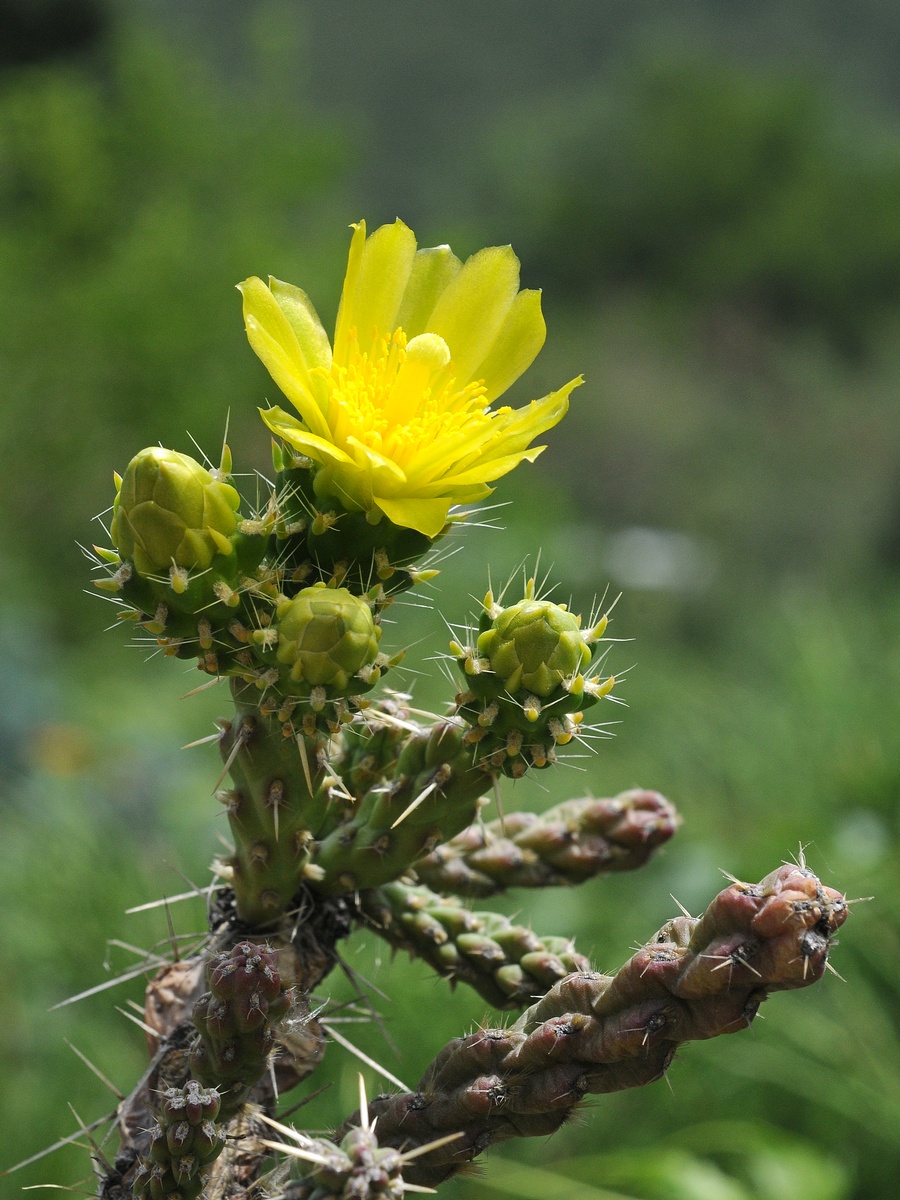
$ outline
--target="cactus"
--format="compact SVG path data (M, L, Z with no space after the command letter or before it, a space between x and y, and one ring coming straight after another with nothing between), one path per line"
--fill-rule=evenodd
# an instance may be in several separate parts
M673 806L657 792L634 788L612 799L576 798L540 813L514 813L488 824L474 824L415 864L415 874L424 884L462 896L483 898L513 887L545 887L581 883L597 874L636 869L646 862L654 850L673 837L679 818Z
M275 1028L290 1008L290 997L282 988L277 955L264 947L244 941L211 959L207 967L208 990L194 1004L193 1017L199 1036L191 1051L190 1066L195 1078L219 1091L222 1119L226 1120L238 1111L264 1071L275 1044Z
M405 1178L426 1185L438 1183L492 1144L511 1137L549 1134L569 1118L583 1096L648 1084L664 1074L680 1044L746 1029L770 992L807 986L824 974L831 938L847 917L847 905L840 893L822 885L810 870L789 865L778 869L757 885L735 883L719 894L701 918L678 917L668 922L612 977L588 971L570 974L554 985L508 1029L486 1029L450 1043L429 1067L416 1093L376 1098L371 1104L382 1144L408 1148L426 1145L447 1132L462 1131L462 1137L420 1157Z
M220 1154L226 1144L221 1127L217 1124L220 1108L219 1094L213 1089L203 1089L195 1079L189 1079L182 1088L170 1087L161 1095L156 1114L157 1122L150 1132L150 1145L148 1155L139 1161L134 1177L133 1192L136 1200L164 1200L176 1193L185 1200L192 1200L201 1195L212 1163Z
M847 904L802 865L779 868L758 885L732 883L700 917L670 920L614 977L596 973L571 942L464 903L509 889L584 885L596 875L640 868L675 834L679 814L662 795L637 788L613 798L578 797L546 810L482 822L481 810L505 779L552 767L586 732L584 713L611 699L617 680L603 668L608 613L581 617L527 583L519 597L486 595L476 626L459 626L449 652L462 684L443 715L427 715L381 681L402 656L381 650L383 616L396 595L432 579L431 550L508 471L541 452L531 441L561 418L578 379L520 410L490 406L534 358L545 336L538 293L518 290L518 263L509 247L484 250L463 264L445 247L418 251L412 233L399 221L370 235L355 226L333 349L306 294L289 284L251 279L241 285L249 342L300 415L269 408L262 415L274 436L275 481L261 508L243 515L227 449L216 471L173 449L141 450L118 480L109 547L97 549L98 586L169 656L194 659L208 676L229 678L234 709L217 734L223 769L216 793L227 815L234 846L216 866L221 887L210 909L209 939L194 956L165 968L148 986L146 1024L153 1033L151 1069L117 1111L119 1153L99 1195L159 1198L264 1194L284 1200L396 1196L441 1182L498 1140L553 1132L587 1095L650 1083L664 1073L679 1044L745 1028L769 992L809 985L821 976ZM339 942L358 926L417 957L451 984L466 983L497 1009L526 1011L512 1024L457 1038L439 1052L415 1093L381 1096L359 1110L332 1139L311 1138L272 1121L277 1093L318 1068L325 1043L310 1000L336 962ZM292 1177L270 1157L279 1146L297 1166ZM273 1123L289 1142L272 1142Z

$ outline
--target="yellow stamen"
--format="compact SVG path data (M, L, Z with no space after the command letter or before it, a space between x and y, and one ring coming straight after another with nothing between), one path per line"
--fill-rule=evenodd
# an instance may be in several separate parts
M388 338L377 336L373 355L360 351L356 331L351 331L346 365L333 363L330 372L319 371L329 385L327 419L336 445L354 458L354 447L358 444L395 463L402 471L415 470L416 460L432 445L462 438L469 439L490 423L490 414L486 411L484 383L475 380L459 390L451 373L452 363L446 342L436 334L421 334L408 343L405 332L398 327Z

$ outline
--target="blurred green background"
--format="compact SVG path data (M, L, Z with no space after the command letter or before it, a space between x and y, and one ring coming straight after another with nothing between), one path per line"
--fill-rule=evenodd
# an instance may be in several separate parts
M505 902L544 932L572 932L601 969L613 969L675 910L670 895L697 912L722 884L719 867L756 879L800 848L827 881L875 902L857 907L832 962L841 973L806 994L775 997L749 1034L686 1048L664 1085L600 1099L553 1139L504 1147L480 1175L448 1185L445 1196L668 1200L889 1200L900 1169L900 916L896 903L900 776L900 407L900 8L882 1L573 0L422 3L50 0L0 0L0 443L7 481L0 495L0 1032L2 1168L67 1134L115 1104L66 1044L68 1039L126 1092L145 1066L142 1035L118 1010L141 997L141 978L50 1014L49 1007L137 962L122 942L146 947L167 937L161 910L126 917L124 909L204 881L224 827L210 794L217 772L214 750L177 748L208 731L222 701L209 693L175 705L194 678L124 648L101 601L83 595L89 574L77 544L99 540L116 470L148 442L216 453L225 427L251 496L269 451L255 408L274 392L242 335L235 281L266 271L303 285L329 323L337 304L350 221L406 219L426 245L450 240L459 253L510 240L522 258L525 284L543 287L549 345L513 398L523 402L583 370L588 380L544 456L498 488L497 531L474 528L439 580L432 611L397 605L394 644L414 644L407 681L423 704L445 699L429 658L445 647L442 617L461 619L487 585L537 557L579 607L616 592L614 670L628 668L616 736L594 757L509 790L507 809L642 785L664 790L686 817L675 843L639 875ZM393 998L376 1000L395 1048L375 1026L346 1026L358 1044L411 1084L446 1038L485 1018L484 1005L354 937L346 961ZM326 1071L333 1085L301 1116L324 1128L354 1106L356 1061L333 1045ZM35 1183L74 1184L90 1176L86 1151L67 1148L0 1181L2 1197ZM202 930L203 907L188 901L173 908L179 935ZM349 998L351 985L337 977L328 994Z

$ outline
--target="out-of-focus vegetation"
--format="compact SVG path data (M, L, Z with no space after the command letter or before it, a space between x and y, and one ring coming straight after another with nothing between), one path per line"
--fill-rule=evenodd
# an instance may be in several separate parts
M151 442L187 444L187 430L211 454L217 453L230 410L234 441L250 442L260 464L266 441L257 427L252 401L261 400L260 371L244 351L234 282L272 266L286 274L303 268L316 281L322 255L342 244L344 219L333 220L327 200L345 153L340 131L312 119L293 102L291 32L259 24L254 66L240 87L231 87L204 62L152 30L122 19L81 55L17 66L0 75L0 371L4 380L0 453L18 467L8 475L0 504L5 553L44 584L78 576L77 541L91 537L84 518L107 507L109 470L122 469L136 448ZM47 605L53 615L73 607L71 597Z
M446 561L432 613L398 605L397 640L415 644L409 666L429 673L446 637L439 614L456 620L486 588L485 561L499 580L535 551L581 608L607 584L625 592L615 612L615 670L637 663L622 689L631 706L598 757L506 793L508 809L640 785L659 787L681 807L686 823L669 851L641 874L508 903L545 932L572 931L601 968L613 968L674 910L670 892L694 912L719 888L718 867L757 878L804 842L812 864L851 895L877 898L855 909L833 963L843 975L802 996L774 998L752 1033L687 1049L665 1085L599 1099L585 1118L550 1141L509 1147L480 1178L453 1183L447 1195L662 1200L889 1200L900 1168L900 1034L896 975L900 746L899 562L900 126L887 112L878 128L812 72L740 67L694 45L689 57L638 54L514 118L498 116L475 148L468 210L430 213L434 234L475 245L512 239L530 283L543 285L551 338L518 396L537 395L568 370L589 376L545 456L498 490L503 537L475 528L459 556ZM163 910L124 916L123 909L203 883L217 844L214 749L176 749L209 731L218 707L215 691L174 706L194 678L93 635L113 610L80 599L87 572L75 545L111 498L110 473L147 442L191 450L186 429L215 454L229 408L238 469L266 468L266 438L253 410L271 386L244 344L233 283L254 271L295 280L333 312L350 219L395 215L360 209L344 173L360 152L326 112L313 113L298 100L295 76L315 53L281 11L260 5L242 69L229 73L126 11L61 48L0 63L0 444L6 465L0 524L4 605L0 618L0 900L0 1050L7 1069L0 1105L4 1167L76 1128L67 1101L89 1122L115 1101L64 1044L67 1037L126 1092L144 1067L142 1035L116 1008L141 999L141 978L47 1015L50 1006L134 963L131 946L168 942ZM485 1016L483 1003L462 991L453 1000L415 964L379 962L362 936L347 945L347 964L393 997L376 1001L401 1058L375 1026L348 1024L346 1034L411 1084L443 1041ZM331 1047L333 1086L302 1115L325 1127L355 1106L355 1059ZM0 1183L4 1197L25 1184L86 1179L87 1152L68 1148ZM203 929L201 903L172 906L179 936ZM442 684L409 674L423 705L443 702ZM352 984L336 977L331 995L349 998ZM422 987L436 998L422 1027Z

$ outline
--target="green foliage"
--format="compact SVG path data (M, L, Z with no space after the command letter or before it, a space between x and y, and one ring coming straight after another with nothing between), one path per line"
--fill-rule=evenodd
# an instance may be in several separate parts
M653 288L703 306L732 304L759 312L770 322L808 325L822 329L841 347L857 352L868 344L872 323L881 320L900 299L900 234L895 216L900 194L900 140L840 126L826 85L793 72L765 70L696 54L690 57L644 54L618 66L610 83L549 100L539 122L509 121L497 133L493 151L505 224L514 213L526 213L522 247L537 276L582 297L621 283Z
M240 303L232 287L252 267L290 273L302 259L304 278L314 280L328 244L318 233L313 201L321 206L344 160L340 135L305 114L290 86L293 73L276 71L297 24L285 15L280 56L266 45L243 80L225 82L192 54L174 48L129 19L122 19L101 60L22 68L0 77L0 367L6 384L0 427L0 450L19 467L7 480L0 512L8 540L34 571L75 567L75 539L84 535L80 514L105 508L105 490L94 466L99 459L123 469L135 446L161 440L188 450L186 428L215 455L221 442L223 414L232 407L238 434L251 425L261 373L240 339ZM262 459L263 440L254 425L247 440ZM26 531L38 525L44 533L38 553Z

